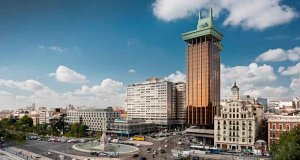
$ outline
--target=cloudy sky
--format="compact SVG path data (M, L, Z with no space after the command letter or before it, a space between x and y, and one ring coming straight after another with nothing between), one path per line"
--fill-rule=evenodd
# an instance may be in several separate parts
M188 0L103 0L99 1L69 0L31 0L27 1L3 0L0 4L0 109L7 109L30 105L34 102L40 106L56 107L68 104L95 106L103 107L123 104L126 87L129 84L143 81L149 77L161 77L171 81L185 81L185 44L181 38L182 33L196 29L198 13L200 9L205 16L208 8L212 7L214 11L215 25L224 35L223 43L225 47L221 54L222 84L222 96L226 97L232 84L236 80L241 89L241 93L259 97L267 97L273 99L286 99L296 96L300 98L300 1L290 0Z

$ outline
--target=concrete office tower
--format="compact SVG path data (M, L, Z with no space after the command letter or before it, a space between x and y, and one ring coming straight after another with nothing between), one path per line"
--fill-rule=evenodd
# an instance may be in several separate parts
M220 52L223 47L220 42L224 36L214 27L213 20L212 9L210 9L209 17L202 18L200 13L197 28L198 29L182 34L183 39L187 45L186 49L187 69L187 93L186 97L187 113L187 121L189 125L194 126L201 126L204 128L213 128L214 116L219 113L220 103Z
M127 109L127 114L128 118L135 119L142 119L148 122L152 122L156 124L160 128L171 128L184 123L185 115L181 114L185 109L184 101L185 83L174 83L164 80L156 78L151 78L141 83L136 83L128 86L127 91L126 99Z

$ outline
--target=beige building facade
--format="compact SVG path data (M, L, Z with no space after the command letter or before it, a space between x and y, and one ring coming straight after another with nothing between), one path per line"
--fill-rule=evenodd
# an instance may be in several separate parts
M214 146L221 149L228 150L233 150L240 151L243 149L252 149L255 143L255 139L259 133L259 127L260 121L263 114L263 106L257 103L253 100L247 100L239 98L239 88L235 83L231 90L231 96L224 104L221 108L221 112L220 116L215 116L214 121Z

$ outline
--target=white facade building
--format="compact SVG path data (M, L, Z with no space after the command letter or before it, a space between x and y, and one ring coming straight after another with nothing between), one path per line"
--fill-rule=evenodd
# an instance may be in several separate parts
M108 128L109 123L113 123L116 118L119 118L119 113L114 111L113 111L112 107L109 107L105 109L93 108L78 110L71 110L67 111L67 113L66 122L71 124L74 123L81 123L86 125L90 128L87 129L93 131L98 131L107 130Z
M225 150L231 149L232 150L240 150L248 148L251 150L255 142L255 138L258 134L258 130L257 127L259 126L261 119L263 115L263 106L256 103L255 100L250 100L240 99L239 94L239 89L235 82L231 90L231 97L223 104L221 108L221 112L220 116L215 116L214 121L214 147L221 148Z
M294 97L292 102L293 106L294 109L299 110L300 110L300 99L295 97Z
M156 78L152 78L145 81L145 82L133 84L128 86L127 91L126 103L127 105L127 112L128 118L137 119L135 118L147 120L145 122L152 122L162 128L167 128L172 125L177 124L179 119L185 119L185 115L182 114L185 113L185 83L174 83Z

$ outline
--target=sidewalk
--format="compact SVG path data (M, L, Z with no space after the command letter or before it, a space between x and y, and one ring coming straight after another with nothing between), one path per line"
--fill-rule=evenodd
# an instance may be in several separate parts
M33 160L37 159L42 160L53 160L44 156L42 156L38 154L25 150L14 147L9 147L8 150L13 152L20 157L22 157L24 159Z
M17 156L11 153L6 151L0 150L0 153L7 156L7 157L2 156L5 158L9 157L10 159L8 160L24 160L24 159ZM1 156L0 158L1 160Z
M53 150L48 150L50 151L54 153L55 153L66 156L74 158L78 160L87 160L85 159L94 160L120 160L119 158L115 158L101 157L89 157L74 155L69 154Z

